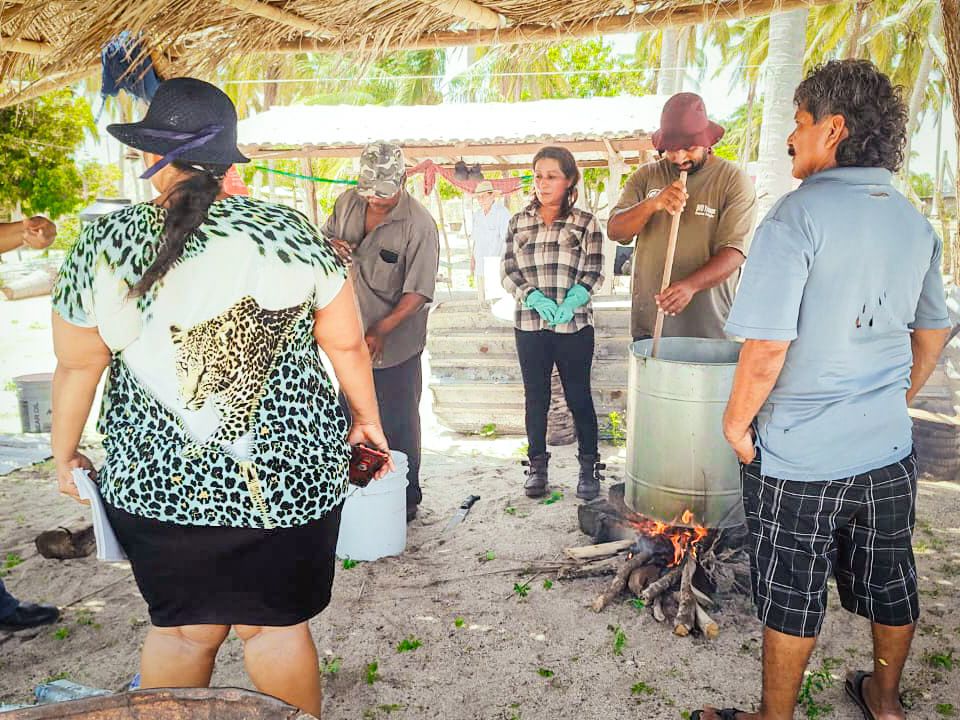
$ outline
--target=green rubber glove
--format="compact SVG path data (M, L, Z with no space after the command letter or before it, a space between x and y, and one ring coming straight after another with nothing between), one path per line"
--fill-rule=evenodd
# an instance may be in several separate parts
M551 324L553 326L570 322L573 318L575 310L587 303L590 299L590 293L585 287L579 284L575 284L567 293L563 301L559 306L553 322Z
M557 304L552 300L548 298L539 290L533 290L527 297L524 303L527 308L532 309L538 313L542 319L549 323L553 323L558 309Z

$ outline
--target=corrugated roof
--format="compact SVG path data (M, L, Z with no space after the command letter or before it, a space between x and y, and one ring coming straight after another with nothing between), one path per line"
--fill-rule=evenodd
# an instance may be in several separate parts
M667 98L662 96L620 96L583 99L546 100L517 103L472 103L413 106L347 106L301 105L275 108L239 122L239 143L244 151L252 153L274 149L298 148L302 150L319 149L354 148L376 140L390 141L405 146L427 147L493 145L612 140L632 140L645 137L658 127L662 107Z

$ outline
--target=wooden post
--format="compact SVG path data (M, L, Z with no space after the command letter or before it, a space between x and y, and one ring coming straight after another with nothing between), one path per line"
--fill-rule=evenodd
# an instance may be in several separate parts
M622 177L627 167L619 153L615 151L609 141L604 141L607 148L608 176L606 188L607 204L605 220L609 220L610 215L620 196L620 185ZM619 243L606 239L604 250L604 281L602 289L605 294L613 294L616 288L615 284L614 269L617 250Z
M271 172L266 172L267 178L268 197L270 202L275 203L277 202L275 173ZM267 166L270 171L275 169L275 160L267 160Z
M452 271L453 271L451 251L444 218L443 206L439 190L439 177L434 186L434 194L438 208L438 217L444 242L447 269L446 278L448 289L448 293L452 294Z
M308 207L308 216L315 226L319 224L316 183L311 180L304 180L305 186L305 197ZM302 158L300 163L301 167L301 174L307 176L313 176L311 162L309 158Z

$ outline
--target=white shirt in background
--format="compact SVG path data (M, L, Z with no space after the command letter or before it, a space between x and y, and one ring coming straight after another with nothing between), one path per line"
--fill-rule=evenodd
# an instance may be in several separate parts
M471 235L474 247L474 258L476 262L476 269L475 273L478 279L484 276L484 258L491 257L501 258L504 251L506 234L511 215L501 202L495 202L488 213L484 213L482 209L478 209L474 212Z

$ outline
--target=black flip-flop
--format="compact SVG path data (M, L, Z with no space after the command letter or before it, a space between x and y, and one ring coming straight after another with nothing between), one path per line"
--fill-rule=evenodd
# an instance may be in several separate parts
M735 708L726 708L717 710L720 720L736 720L736 715L739 713L747 714L747 711ZM690 716L691 720L700 720L702 715L703 710L694 710Z
M863 671L857 671L853 676L852 681L849 677L844 682L845 692L850 698L860 709L865 720L877 720L869 708L863 696L863 684L864 680L872 675L872 673Z

